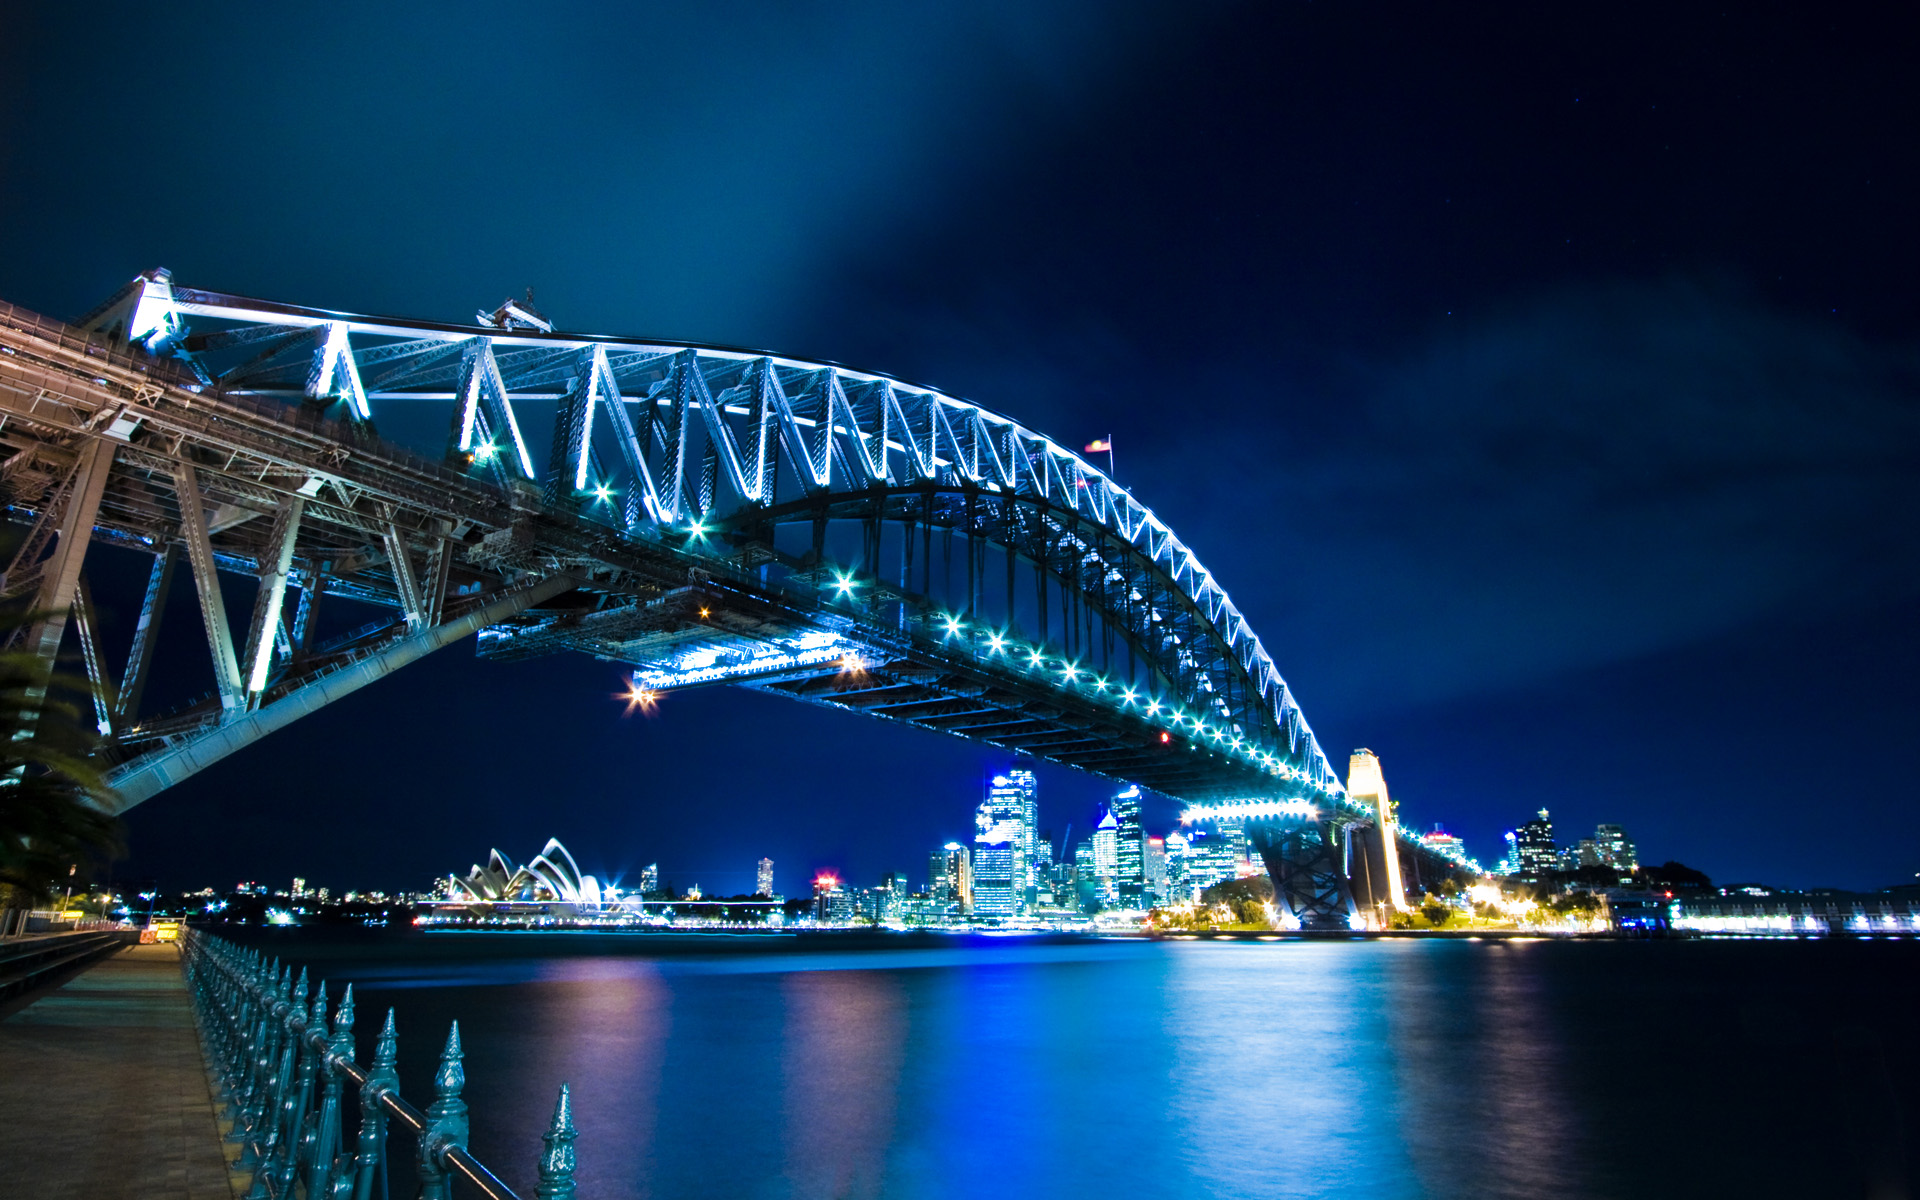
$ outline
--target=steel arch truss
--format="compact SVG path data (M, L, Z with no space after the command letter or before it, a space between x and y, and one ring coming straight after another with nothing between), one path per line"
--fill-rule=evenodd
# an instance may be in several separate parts
M217 568L252 573L272 601L254 619L230 669L217 667L230 719L248 710L250 689L269 687L301 637L271 612L292 574L302 595L338 588L396 609L407 634L435 628L449 592L478 596L564 570L583 586L490 625L481 652L511 658L569 648L637 664L639 687L731 681L958 733L1144 783L1232 818L1303 803L1345 813L1345 794L1268 652L1212 574L1154 513L1081 456L1004 416L932 389L838 366L728 348L556 333L536 312L510 302L475 326L359 316L178 287L158 271L142 276L81 323L170 371L165 399L215 418L233 410L304 432L300 462L268 463L256 477L226 469L229 439L158 438L156 420L122 435L96 536L157 548L185 543L199 579ZM1005 653L981 603L988 552L1047 581L1099 637L1128 651L1129 673L1109 681L1044 619L1024 663ZM933 531L965 541L969 582L958 600L906 579L887 584L878 562L882 526L916 535L929 564ZM374 414L425 401L447 406L446 484L373 433ZM46 502L23 509L43 526L57 521L73 453L56 445L38 458ZM872 530L866 556L833 573L824 553L826 527L845 521ZM183 458L214 506L204 537L180 503ZM552 406L546 469L538 472L521 407ZM223 539L219 505L266 517ZM811 551L782 550L781 528L812 523Z

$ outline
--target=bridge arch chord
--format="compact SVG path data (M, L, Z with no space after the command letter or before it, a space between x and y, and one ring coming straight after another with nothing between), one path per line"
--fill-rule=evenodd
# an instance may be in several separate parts
M977 404L883 375L730 347L560 333L510 304L479 326L347 314L202 291L149 281L143 294L116 302L222 395L270 397L369 419L375 405L429 401L450 405L449 459L481 480L532 491L549 505L621 536L730 560L766 563L760 577L804 589L821 585L820 531L833 521L920 527L923 542L937 529L984 545L1043 574L1143 659L1187 731L1258 766L1267 778L1247 813L1304 798L1345 809L1345 792L1271 657L1213 574L1153 511L1069 448ZM517 406L554 406L547 470L537 473ZM776 526L813 522L816 554L784 556L771 545ZM894 591L903 611L930 608L931 598ZM877 570L851 573L877 585ZM976 610L971 591L959 611Z

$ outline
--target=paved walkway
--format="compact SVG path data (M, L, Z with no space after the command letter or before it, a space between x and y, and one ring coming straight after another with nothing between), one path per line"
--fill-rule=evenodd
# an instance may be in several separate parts
M129 946L0 1023L0 1194L33 1196L40 1200L231 1200L240 1193L230 1180L213 1101L175 945Z

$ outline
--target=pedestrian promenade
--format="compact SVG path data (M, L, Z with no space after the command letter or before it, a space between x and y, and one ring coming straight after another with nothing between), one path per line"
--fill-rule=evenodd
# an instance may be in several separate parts
M239 1194L229 1170L176 945L145 945L119 951L0 1023L0 1193L56 1200L231 1200Z

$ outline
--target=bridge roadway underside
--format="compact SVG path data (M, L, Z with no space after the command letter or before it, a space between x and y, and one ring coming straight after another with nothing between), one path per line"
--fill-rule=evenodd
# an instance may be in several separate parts
M480 654L488 659L515 660L568 650L633 665L644 674L669 653L682 656L699 647L744 655L749 648L779 645L822 629L833 630L842 651L824 661L798 666L781 663L754 670L750 664L714 681L973 740L1140 785L1191 803L1254 795L1272 786L1271 779L1197 742L1167 735L1142 717L1118 708L1090 686L1078 692L1040 685L1014 664L996 665L873 621L859 621L793 593L756 586L752 581L706 577L645 602L571 614L529 613L527 629L502 628L482 637Z

